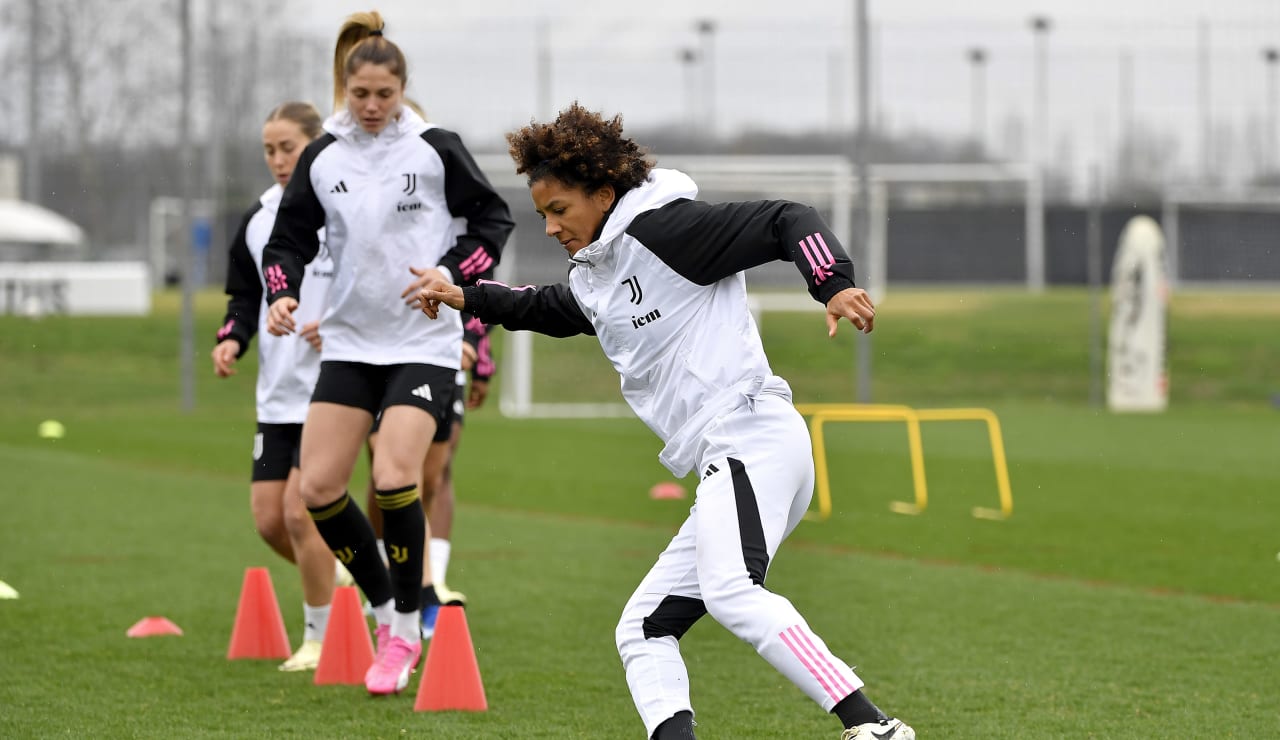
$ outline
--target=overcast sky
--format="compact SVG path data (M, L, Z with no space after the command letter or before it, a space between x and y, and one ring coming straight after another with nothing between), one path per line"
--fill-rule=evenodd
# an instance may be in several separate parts
M714 124L722 135L757 127L800 132L848 125L855 114L852 70L853 0L648 0L639 4L593 0L471 0L467 2L291 0L295 20L322 37L331 37L347 13L376 6L388 21L387 36L402 46L410 59L410 92L439 123L459 131L474 148L498 148L502 132L577 99L594 108L620 112L633 127L706 119L706 68L682 64L679 50L703 48L695 25L700 18L714 21L712 64ZM1219 145L1216 156L1235 169L1250 166L1244 142L1263 138L1268 110L1264 47L1280 44L1280 0L978 0L870 0L875 120L895 133L926 132L963 137L972 131L975 109L968 49L981 46L989 56L985 74L984 136L993 150L1013 159L1024 158L1033 102L1034 41L1028 18L1040 14L1052 19L1049 47L1050 156L1078 171L1096 160L1106 166L1126 125L1175 142L1176 175L1194 176L1201 165L1203 120L1209 120L1217 140L1235 139L1235 146ZM544 22L551 51L549 99L538 99L538 22ZM1208 106L1201 105L1200 73L1207 72Z

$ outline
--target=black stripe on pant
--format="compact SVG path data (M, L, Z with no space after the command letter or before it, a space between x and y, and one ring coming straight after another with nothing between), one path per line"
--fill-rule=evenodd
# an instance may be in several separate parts
M733 458L727 458L732 477L744 564L753 583L757 585L763 585L769 562L767 548L757 501L751 483L744 466L740 461Z

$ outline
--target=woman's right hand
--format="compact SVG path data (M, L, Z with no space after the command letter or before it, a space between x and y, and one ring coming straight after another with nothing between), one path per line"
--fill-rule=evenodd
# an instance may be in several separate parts
M423 312L432 319L438 318L439 312L439 305L443 303L457 310L462 310L465 304L463 292L461 288L441 279L433 279L421 288L418 295L418 301Z
M211 356L213 362L215 374L219 377L229 377L237 372L233 366L237 360L241 350L240 342L235 339L226 339L217 344L212 351Z
M267 331L276 336L287 336L295 331L296 325L292 315L298 306L298 301L291 297L285 296L277 299L270 305L267 320Z

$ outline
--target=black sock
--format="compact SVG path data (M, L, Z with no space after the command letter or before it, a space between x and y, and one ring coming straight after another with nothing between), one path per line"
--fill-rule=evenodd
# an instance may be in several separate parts
M437 606L441 604L437 593L433 585L422 586L421 593L421 603L424 608L428 606L436 605Z
M425 517L416 485L411 485L392 490L379 490L374 493L376 501L383 514L384 543L388 552L391 588L396 603L395 610L402 613L417 611L421 604L421 585L423 570L423 552L425 540Z
M652 740L695 740L692 711L682 710L672 716L659 725L652 736Z
M888 720L887 716L866 697L860 689L855 691L836 704L832 711L842 722L846 729L862 724Z
M308 511L324 541L348 570L370 603L376 605L384 603L391 598L391 584L377 548L376 536L367 518L345 491L341 498L331 504L317 508L308 507Z

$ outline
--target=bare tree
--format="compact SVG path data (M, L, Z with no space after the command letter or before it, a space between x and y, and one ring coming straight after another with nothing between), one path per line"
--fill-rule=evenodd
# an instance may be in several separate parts
M24 127L20 118L26 106L22 92L25 87L29 65L24 61L16 43L16 35L12 32L0 33L0 148L17 147L16 132ZM15 3L5 2L0 5L0 29L16 29L21 19Z
M1111 184L1111 196L1128 202L1150 202L1159 200L1172 173L1170 169L1177 156L1177 138L1166 132L1162 132L1142 123L1136 123L1129 134L1120 141L1116 151L1115 175Z

